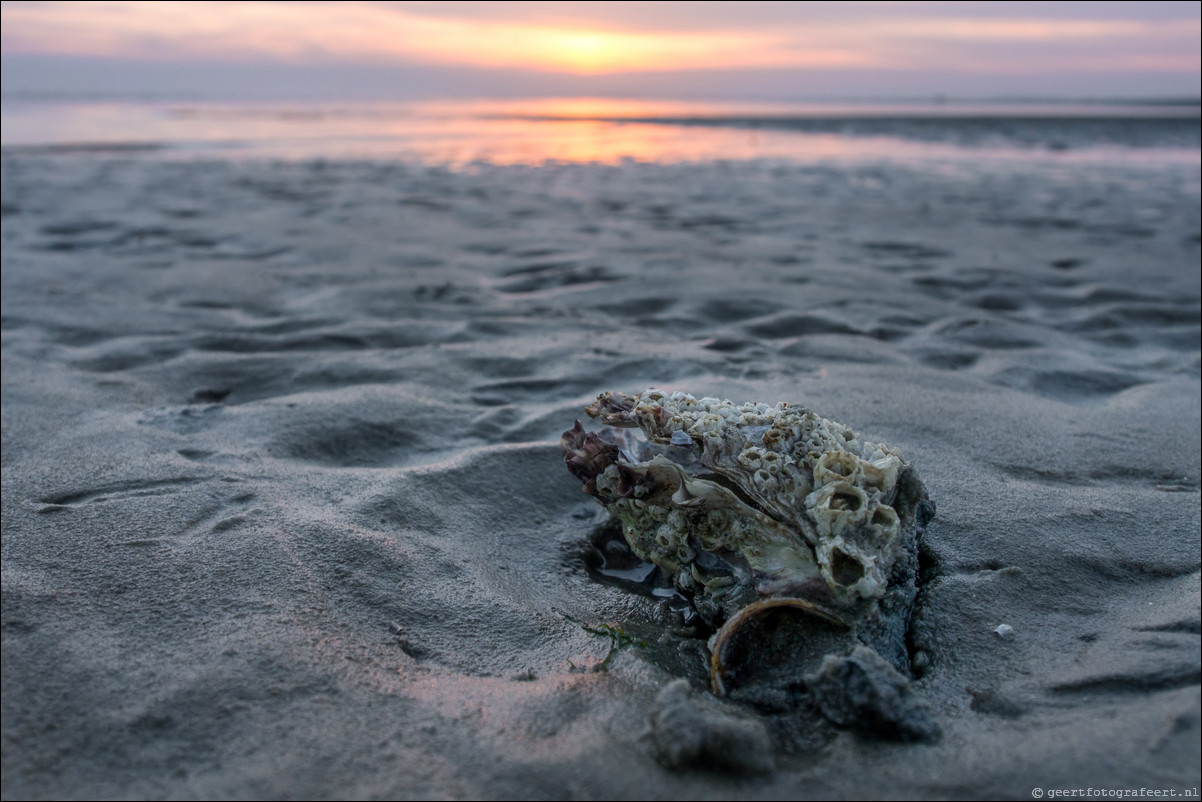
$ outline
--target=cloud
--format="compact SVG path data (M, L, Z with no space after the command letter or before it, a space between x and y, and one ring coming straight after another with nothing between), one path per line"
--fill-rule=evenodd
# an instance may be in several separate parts
M754 75L793 76L791 83L774 78L771 86L935 86L956 83L951 76L971 76L986 91L1014 91L1009 76L1023 76L1041 92L1055 85L1087 85L1091 74L1100 95L1123 73L1146 74L1145 86L1196 87L1202 68L1202 16L1197 3L1024 3L964 2L788 3L762 2L660 3L585 2L571 3L387 2L133 2L107 0L87 2L4 2L0 38L5 56L57 56L77 65L90 58L125 64L182 65L171 74L193 75L207 65L273 75L266 64L292 68L294 75L403 73L406 92L425 79L442 85L505 86L510 79L525 87L559 87L570 93L626 85L636 91L655 75L654 86L709 87L743 86L743 93L761 94ZM1048 82L1049 75L1086 75L1084 82ZM24 70L5 86L37 77Z
M954 54L963 68L975 69L965 44L983 48L986 56L1008 46L1023 54L1022 62L1010 66L1034 72L1052 65L1067 67L1065 54L1080 55L1082 69L1094 69L1101 55L1131 69L1198 69L1200 27L1197 4L1096 4L1096 18L1081 18L1081 4L870 3L849 5L829 3L464 3L422 2L264 3L122 2L5 3L1 33L5 53L48 53L170 60L196 59L455 64L584 73L711 69L868 67L909 70L938 68ZM1167 18L1168 10L1183 12L1192 5L1193 17ZM1156 13L1140 18L1133 9L1147 5Z

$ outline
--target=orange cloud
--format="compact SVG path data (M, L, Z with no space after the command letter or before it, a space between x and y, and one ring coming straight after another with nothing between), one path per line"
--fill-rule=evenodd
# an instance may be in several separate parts
M550 16L542 18L528 8L522 18L507 18L490 8L489 19L470 14L431 13L430 6L407 8L403 4L364 2L128 2L120 0L84 2L5 3L2 10L4 51L164 59L244 59L248 60L413 62L525 68L585 74L657 70L843 67L925 69L946 67L938 51L938 43L1051 43L1044 58L1063 61L1054 44L1065 42L1114 42L1125 38L1142 41L1128 64L1176 64L1188 70L1198 57L1183 45L1167 51L1148 43L1167 36L1179 43L1191 34L1197 42L1198 23L1167 21L1022 19L888 18L889 6L871 6L840 18L788 19L778 26L693 26L676 30L641 30L604 19L605 5L588 4L598 16L596 24ZM680 14L702 16L706 11L681 4ZM1038 70L1040 61L1027 54L1023 62ZM1113 66L1122 63L1118 53L1107 52ZM565 7L547 3L546 15Z
M763 47L770 44L762 34L702 32L674 35L463 18L416 15L374 3L302 4L250 2L193 3L173 2L75 2L4 5L3 22L6 50L83 55L150 57L268 57L276 59L410 60L492 67L527 67L585 73L632 70L764 65Z

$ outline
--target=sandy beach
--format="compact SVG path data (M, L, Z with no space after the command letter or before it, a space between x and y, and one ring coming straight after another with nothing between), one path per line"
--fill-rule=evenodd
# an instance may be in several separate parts
M654 163L436 166L415 161L175 159L105 149L55 152L6 151L3 160L3 671L3 798L692 798L1031 798L1033 789L1198 789L1200 736L1200 210L1198 166L1043 161L914 165L860 162L807 164L771 159ZM583 556L603 514L564 467L558 440L600 391L640 392L649 386L740 401L795 402L900 449L919 471L938 510L924 537L924 568L907 644L924 662L911 685L943 735L930 743L897 742L839 728L776 741L766 766L739 773L712 766L669 769L657 758L648 718L662 689L682 674L692 683L695 707L756 721L757 711L711 698L693 668L704 665L705 639L680 635L672 612L655 600L591 579ZM612 650L607 625L644 641Z

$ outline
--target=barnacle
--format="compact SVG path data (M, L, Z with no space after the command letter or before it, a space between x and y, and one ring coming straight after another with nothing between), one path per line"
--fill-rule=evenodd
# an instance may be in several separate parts
M693 599L699 612L715 627L758 599L797 599L795 607L841 625L900 669L906 667L905 631L916 591L918 537L934 509L916 472L897 449L862 439L846 426L826 419L799 405L729 402L652 389L636 395L606 392L585 412L614 429L640 430L644 438L586 432L580 421L561 438L566 466L618 521L633 552L672 575L677 588Z

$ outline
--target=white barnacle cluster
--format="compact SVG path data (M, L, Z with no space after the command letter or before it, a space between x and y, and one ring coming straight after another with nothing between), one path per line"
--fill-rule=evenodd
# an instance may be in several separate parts
M647 462L607 467L596 479L597 496L621 523L628 543L637 554L674 574L682 590L712 594L736 586L752 587L754 579L752 569L764 563L768 555L789 552L796 548L795 536L779 522L744 502L734 490L715 482L692 476L661 455ZM747 560L723 561L722 570L714 573L715 562L703 560L702 554L741 554ZM816 576L817 570L810 570L806 577ZM805 559L799 555L788 562ZM631 483L632 473L638 479Z
M646 461L637 461L578 426L564 438L565 460L594 496L619 519L634 552L674 573L682 589L730 593L732 585L753 588L759 597L795 596L809 599L833 611L861 610L886 594L898 558L914 545L915 507L926 498L917 476L896 449L860 440L850 428L795 405L733 402L650 389L640 394L605 393L586 411L610 426L641 429L648 442L666 447ZM679 463L667 458L684 448L694 459Z
M634 419L652 441L684 442L677 432L684 433L701 451L700 462L741 489L756 505L786 524L791 523L810 547L826 582L840 593L869 598L883 596L894 555L891 547L899 530L899 519L891 505L902 461L899 451L860 440L849 427L821 417L803 407L786 404L745 403L740 405L714 398L697 399L683 392L667 393L652 389L641 394L633 408Z

